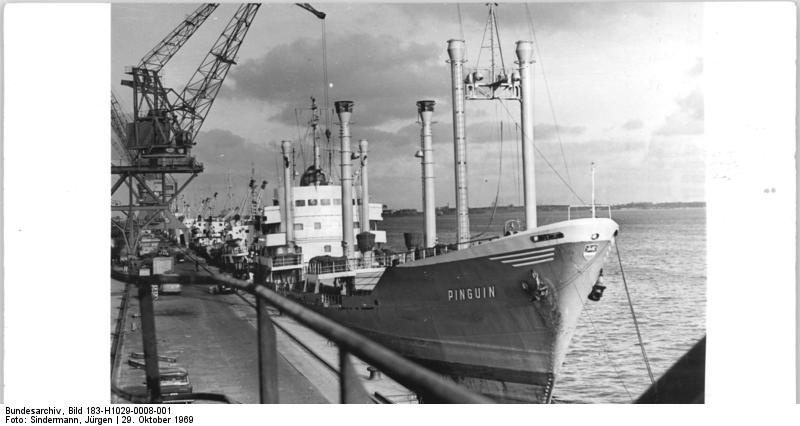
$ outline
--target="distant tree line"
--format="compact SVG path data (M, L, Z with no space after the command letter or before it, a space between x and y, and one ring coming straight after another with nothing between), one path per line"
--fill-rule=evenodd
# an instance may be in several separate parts
M612 209L661 209L684 208L702 208L706 207L706 202L700 201L694 202L635 202L611 205ZM420 215L423 213L415 209L402 209L394 210L388 209L388 206L384 205L383 216L388 217L411 216ZM565 211L569 205L554 204L538 205L536 210L543 211ZM497 212L508 212L523 211L523 206L505 205L507 206L497 206ZM468 212L477 214L484 213L491 213L494 209L493 205L484 207L471 207ZM448 215L455 214L455 207L439 207L435 210L437 215Z

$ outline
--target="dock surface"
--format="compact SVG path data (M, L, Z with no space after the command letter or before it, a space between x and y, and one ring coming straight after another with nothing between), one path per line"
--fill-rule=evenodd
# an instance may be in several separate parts
M222 394L239 403L258 403L258 373L255 298L248 294L212 294L209 290L211 284L182 285L182 294L160 294L154 304L159 356L175 358L175 363L161 361L161 367L177 367L187 369L194 392L206 392ZM339 403L338 348L326 339L274 310L269 310L276 328L278 352L279 403ZM142 340L139 318L139 306L135 288L129 287L128 305L122 328L123 332L114 379L120 388L142 387L145 382L144 370L127 364L132 352L142 353ZM354 365L369 395L379 394L386 400L397 403L416 403L416 395L384 375L370 379L367 364L354 357ZM116 320L126 284L112 279L111 284L112 308L111 312L112 332L116 327ZM201 282L209 274L190 261L176 265L175 272L182 275L194 275ZM124 402L113 396L111 402ZM216 273L216 268L206 267Z
M154 304L159 356L176 357L176 362L172 364L162 362L162 366L173 366L187 369L194 391L225 394L232 400L242 403L258 403L258 382L257 339L256 330L246 319L236 314L236 310L250 309L244 300L235 294L220 295L209 293L206 285L184 285L180 295L160 295ZM142 340L138 316L139 311L138 300L133 295L130 299L124 326L124 334L119 356L119 367L115 373L116 384L122 388L141 386L145 383L144 370L132 367L126 362L132 352L142 352ZM322 403L335 402L327 399L310 380L296 369L280 354L278 362L280 403ZM112 279L112 307L114 294L124 285ZM117 309L111 309L113 318Z

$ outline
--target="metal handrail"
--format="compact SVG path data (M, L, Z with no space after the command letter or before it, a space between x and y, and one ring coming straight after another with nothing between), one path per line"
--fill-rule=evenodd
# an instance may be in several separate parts
M302 254L285 254L273 258L272 266L275 267L287 266L300 265L302 264Z
M224 284L238 290L248 292L256 297L260 396L261 403L278 403L277 346L275 327L266 309L267 304L336 344L340 352L340 366L339 370L341 403L363 403L371 402L350 361L351 354L379 369L398 383L417 393L423 402L444 403L493 403L488 398L474 393L452 382L445 380L437 374L406 359L396 353L300 304L289 299L264 286L218 274L206 269L211 276L203 280ZM143 277L127 275L127 281L140 284L140 308L151 307L142 311L142 331L149 396L147 402L165 402L175 397L161 395L157 358L156 339L153 318L146 319L145 316L153 316L151 292L143 287L161 281L161 276ZM181 277L182 282L194 283L194 276ZM208 394L192 394L193 399L208 399L200 397ZM212 400L221 401L225 397L214 394ZM112 385L112 391L122 397L121 391ZM140 401L141 396L136 399L125 398L135 402ZM121 278L120 272L111 274ZM187 399L191 395L180 395ZM256 282L264 279L257 277Z
M318 262L313 262L309 264L307 269L308 273L319 275L324 274L354 271L362 269L388 267L396 264L402 264L431 257L442 255L452 251L445 248L432 247L389 254L374 254L366 258L351 258L344 260L332 260L327 263ZM472 241L488 241L499 238L495 236L490 238L485 238Z
M568 208L568 220L571 220L571 211L574 207L575 209L584 208L590 209L594 206L591 205L569 205ZM607 209L608 214L608 218L611 218L611 205L596 204L594 205L595 209L599 208L606 209Z

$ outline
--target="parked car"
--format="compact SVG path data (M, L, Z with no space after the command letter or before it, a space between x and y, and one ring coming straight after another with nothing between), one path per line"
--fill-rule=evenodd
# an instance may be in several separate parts
M162 283L160 286L160 293L165 294L181 294L182 290L181 284L179 283Z
M223 284L215 284L217 285L213 285L208 288L209 293L214 294L229 294L234 293L234 289L231 287L227 285Z

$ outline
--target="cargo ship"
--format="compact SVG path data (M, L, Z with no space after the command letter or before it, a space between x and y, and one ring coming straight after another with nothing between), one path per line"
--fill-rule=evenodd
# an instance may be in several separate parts
M351 152L350 119L355 107L352 101L334 102L339 122L340 182L332 184L322 170L315 136L313 165L304 173L299 186L294 184L292 142L283 141L283 194L274 206L265 207L259 221L256 258L256 280L369 337L404 356L498 402L549 403L562 364L585 303L602 295L602 270L618 232L618 225L609 218L591 217L537 226L533 138L532 42L516 42L517 69L486 73L476 70L464 75L464 40L448 40L452 84L456 195L457 243L447 246L437 241L433 187L433 169L431 123L434 101L421 101L416 104L421 124L421 161L425 231L423 238L409 238L408 252L394 253L384 249L386 234L376 228L381 219L381 204L369 204L367 157L367 141L360 141L358 154ZM465 99L494 99L501 98L520 101L525 220L507 223L502 236L478 241L471 240L467 200ZM353 185L353 159L359 159L361 185Z

